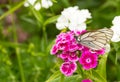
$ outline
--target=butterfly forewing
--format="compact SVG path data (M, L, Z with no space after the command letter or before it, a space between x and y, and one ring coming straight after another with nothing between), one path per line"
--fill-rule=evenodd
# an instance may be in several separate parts
M77 37L77 42L81 44L82 44L82 45L94 50L99 50L106 47L104 46L109 42L113 35L113 31L110 29L104 28L106 29L101 29L96 31L90 32L85 33Z

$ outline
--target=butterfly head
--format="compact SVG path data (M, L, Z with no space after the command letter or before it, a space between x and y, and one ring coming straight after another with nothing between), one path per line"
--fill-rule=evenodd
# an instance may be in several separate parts
M74 38L75 38L77 42L81 42L81 41L80 37L82 36L74 36Z

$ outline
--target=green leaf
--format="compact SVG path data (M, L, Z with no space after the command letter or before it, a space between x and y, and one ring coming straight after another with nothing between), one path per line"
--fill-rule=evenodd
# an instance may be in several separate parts
M108 53L107 53L103 55L102 55L100 60L99 61L98 68L97 66L96 72L97 72L103 77L106 79L106 64Z
M108 53L107 53L103 55L102 55L100 60L99 58L99 63L96 69L94 70L92 70L92 75L90 77L96 81L94 82L107 82L106 77L106 64Z
M120 53L119 49L116 53L116 57L115 62L116 65L120 63L118 62L120 58Z
M60 76L61 74L61 72L60 71L56 71L47 81L44 82L53 82L53 80L54 80Z
M55 38L47 47L47 53L50 53L50 49L51 50L54 43L55 43Z
M23 15L23 16L20 17L23 21L28 22L28 23L36 25L36 21L35 21L32 19L28 18L28 17Z
M18 9L23 5L25 1L23 1L21 2L14 7L10 9L8 10L10 11L8 11L1 16L0 17L0 21L2 19L8 15L12 13Z
M81 82L82 78L80 75L72 75L74 76L65 77L63 82ZM60 81L60 79L62 78L59 77L55 79L48 82L61 82ZM45 81L47 82L49 81Z
M39 21L42 25L44 20L43 17L40 12L34 9L34 5L33 7L30 3L29 6L30 4L30 8L33 14L38 21Z
M114 6L112 7L117 7L117 2L114 0L109 0L103 4L100 8L100 10L102 10L108 7Z
M50 18L49 18L44 22L44 26L46 26L48 24L52 23L56 21L60 15L55 15L57 16L54 16Z
M100 73L94 70L92 70L92 75L89 75L89 77L93 80L95 81L93 82L107 82L105 78L103 76L102 77Z
M114 43L111 44L113 45L115 50L118 51L119 47L120 48L119 44L120 46L120 43L118 42Z

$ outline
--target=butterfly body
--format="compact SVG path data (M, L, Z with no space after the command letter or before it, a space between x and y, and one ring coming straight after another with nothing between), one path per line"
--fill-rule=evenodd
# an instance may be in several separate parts
M104 46L109 42L110 42L111 39L113 35L113 31L110 29L106 28L104 29L99 29L101 30L87 32L79 36L76 36L76 39L78 43L93 50L99 50L106 47Z

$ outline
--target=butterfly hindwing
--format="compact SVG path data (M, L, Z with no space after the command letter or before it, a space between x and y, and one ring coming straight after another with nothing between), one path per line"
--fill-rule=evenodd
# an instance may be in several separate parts
M105 33L105 34L107 38L108 43L109 42L113 35L113 31L110 29L107 28L103 29L97 30L103 33Z

